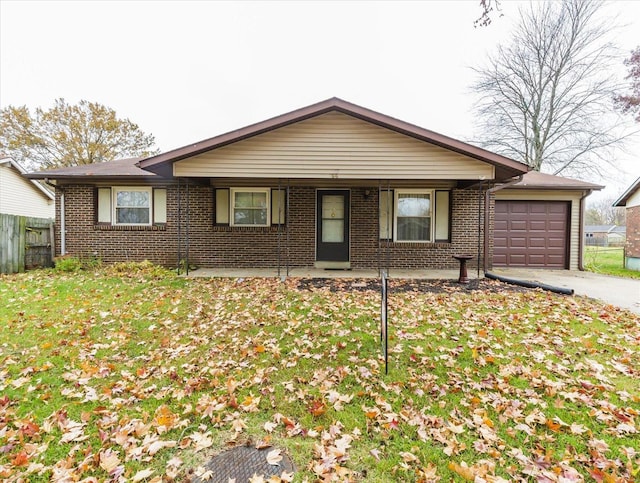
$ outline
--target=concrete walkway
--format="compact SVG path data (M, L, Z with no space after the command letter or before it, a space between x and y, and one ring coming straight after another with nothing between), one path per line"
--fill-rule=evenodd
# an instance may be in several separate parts
M612 305L618 306L640 314L640 280L615 277L580 271L557 270L511 269L494 269L492 273L514 279L538 282L553 286L574 289L576 294L591 297ZM200 268L189 273L189 277L254 278L252 277L266 278L285 277L286 269L281 269L279 276L276 269L249 268L245 269L216 269ZM378 270L330 270L311 268L290 268L289 277L294 278L343 278L347 279L366 278L379 278ZM408 270L394 269L390 271L389 278L410 279L433 279L458 280L458 270ZM478 274L476 269L469 269L468 275L470 279L476 279ZM482 270L479 277L484 277Z
M277 269L259 268L235 269L223 269L200 268L189 272L189 277L238 278L271 278L286 276L286 269L282 268L279 275ZM351 270L333 270L312 268L290 268L288 277L293 278L343 278L347 279L366 278L380 278L378 270L355 269ZM458 280L459 270L413 270L391 269L388 278L409 279L433 279ZM476 269L469 269L468 274L470 279L478 278ZM485 276L480 270L480 278Z
M504 268L491 270L496 275L522 280L533 281L557 287L574 289L576 295L582 295L597 299L606 303L627 309L640 315L640 280L603 275L585 271L547 270Z

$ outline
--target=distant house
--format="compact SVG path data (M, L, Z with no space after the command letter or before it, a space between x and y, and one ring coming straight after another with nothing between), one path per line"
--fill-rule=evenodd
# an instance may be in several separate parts
M626 227L627 231L626 235L625 252L625 265L628 269L640 271L640 178L638 178L622 195L613 205L617 207L626 207Z
M94 255L106 262L148 259L157 263L174 266L186 259L197 266L223 268L274 267L443 269L456 267L455 254L469 254L486 269L495 266L576 269L581 267L584 198L600 185L534 172L522 163L337 98L331 99L146 159L129 159L30 173L32 179L48 179L57 187L56 254Z
M48 218L53 219L55 215L55 195L39 181L29 179L24 176L26 170L16 161L9 157L0 157L0 214L18 215L37 218Z
M584 230L585 234L585 244L588 246L600 246L604 247L611 246L616 246L620 247L625 244L626 234L626 226L608 225L586 225Z

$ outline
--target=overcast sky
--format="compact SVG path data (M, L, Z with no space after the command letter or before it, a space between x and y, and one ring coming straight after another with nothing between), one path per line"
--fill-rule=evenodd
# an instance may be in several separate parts
M502 17L495 16L490 27L474 28L472 24L479 14L478 0L405 2L280 2L94 1L0 1L0 106L17 105L49 108L59 96L74 104L82 99L102 103L154 135L159 149L169 150L251 124L334 96L465 141L474 135L474 120L470 110L474 99L469 90L473 75L469 67L477 64L501 42L506 41L520 2L503 0ZM640 44L640 0L611 2L606 13L629 23L616 37L624 54ZM621 154L623 170L605 193L614 197L640 175L640 139L630 146L630 154Z

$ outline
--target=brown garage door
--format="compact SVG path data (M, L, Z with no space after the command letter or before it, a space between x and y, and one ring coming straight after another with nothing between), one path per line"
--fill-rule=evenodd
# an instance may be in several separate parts
M495 206L494 252L493 262L494 266L528 267L567 268L569 206L569 202L521 201L496 201Z

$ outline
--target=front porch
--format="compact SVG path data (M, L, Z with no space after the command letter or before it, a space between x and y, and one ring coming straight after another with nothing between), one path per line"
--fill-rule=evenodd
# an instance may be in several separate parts
M274 268L199 268L195 270L190 270L187 276L192 277L233 278L275 278L279 277L296 278L343 279L376 279L380 277L379 271L374 269L330 270L311 267L305 268L290 268L288 276L285 269L278 270ZM457 280L459 276L459 270L445 269L436 270L430 269L391 269L388 275L388 279L406 279ZM484 272L480 269L480 278L477 271L474 267L468 271L468 279L484 278Z

